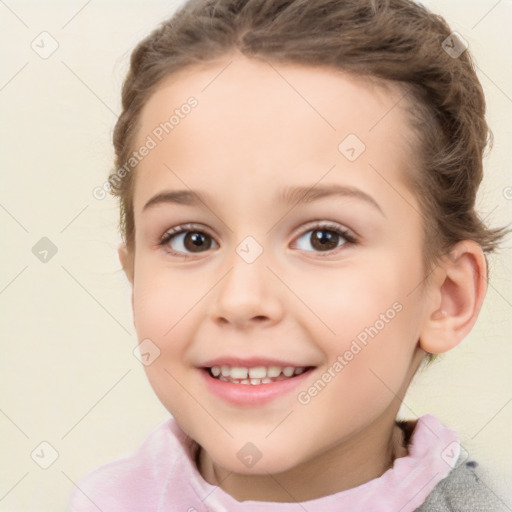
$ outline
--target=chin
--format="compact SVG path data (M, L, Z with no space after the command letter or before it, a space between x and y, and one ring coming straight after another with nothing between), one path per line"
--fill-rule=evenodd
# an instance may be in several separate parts
M291 449L287 452L282 450L278 453L269 447L258 448L251 443L246 443L242 448L234 447L228 450L230 452L235 452L235 456L226 456L226 450L217 453L218 449L208 450L208 447L204 447L208 454L215 464L226 470L243 475L260 475L275 474L285 472L300 464L300 460L292 456L294 450Z

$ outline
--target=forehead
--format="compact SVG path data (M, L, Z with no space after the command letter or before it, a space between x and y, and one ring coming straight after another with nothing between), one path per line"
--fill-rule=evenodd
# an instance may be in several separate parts
M309 114L334 132L349 125L363 137L382 123L388 126L403 115L402 106L406 105L404 91L396 84L369 76L360 76L341 70L323 67L304 66L288 63L278 63L241 57L236 54L217 61L188 66L163 78L144 106L141 117L139 135L150 128L150 120L165 119L191 96L196 97L205 116L213 112L218 119L218 124L231 120L230 113L240 116L247 115L251 109L255 115L251 120L268 120L283 112L289 120ZM281 112L276 111L276 101L281 104ZM245 112L238 110L241 105Z
M401 89L393 85L330 69L260 61L238 56L231 56L220 61L200 66L191 66L169 76L162 81L143 108L138 129L136 147L142 145L149 135L157 145L137 167L136 188L145 196L155 189L169 183L180 184L176 177L182 173L190 186L200 184L202 189L215 188L219 181L265 183L271 188L293 181L297 184L320 180L333 165L337 168L328 178L350 179L351 185L365 184L371 189L368 179L372 174L374 192L384 183L376 173L384 172L388 180L395 181L411 166L410 131L404 109L406 99ZM191 96L198 102L194 108L180 110ZM169 121L173 113L175 118L171 127ZM168 171L169 167L177 172L173 175Z

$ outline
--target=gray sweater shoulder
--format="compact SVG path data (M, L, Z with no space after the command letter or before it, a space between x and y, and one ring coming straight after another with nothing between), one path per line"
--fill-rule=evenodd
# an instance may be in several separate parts
M494 491L482 479L477 469L478 463L474 461L464 461L461 457L449 475L438 483L421 507L415 511L418 512L510 512L510 509Z

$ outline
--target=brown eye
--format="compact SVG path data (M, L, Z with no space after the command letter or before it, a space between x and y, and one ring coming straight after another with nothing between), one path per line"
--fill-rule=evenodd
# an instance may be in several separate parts
M193 252L199 252L202 250L208 250L211 246L211 240L209 236L203 233L197 232L186 232L183 241L183 245L186 250Z
M296 246L301 250L309 252L329 252L349 243L355 243L355 239L347 231L338 226L328 224L330 225L317 225L305 232L297 239Z
M205 232L198 230L188 230L183 227L172 230L166 233L161 241L160 245L164 246L169 249L172 254L181 254L200 253L211 249L213 244L213 239Z
M337 247L340 237L340 235L331 231L322 229L320 230L314 230L311 236L311 243L313 248L320 250L331 250Z

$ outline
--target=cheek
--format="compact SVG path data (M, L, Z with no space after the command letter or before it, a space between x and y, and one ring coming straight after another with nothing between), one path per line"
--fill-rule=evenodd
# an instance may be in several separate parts
M198 295L200 291L194 290L192 285L172 279L170 273L163 272L150 265L141 266L135 272L133 307L138 340L150 347L151 359L150 364L146 364L143 357L144 368L147 376L158 397L169 407L166 397L172 397L183 406L181 398L185 395L179 391L186 365L186 351L191 336L187 313L192 313L191 308L199 301Z
M197 300L193 300L182 293L178 294L179 284L173 283L162 273L154 270L145 272L138 268L135 273L134 292L134 314L138 340L141 345L142 360L147 378L156 395L167 410L174 416L179 412L179 418L188 417L191 401L182 388L186 376L184 362L189 334L184 331L187 321L186 313ZM144 352L150 352L149 362L143 357Z
M200 298L200 292L195 285L179 274L169 272L151 265L149 260L148 264L142 264L136 267L133 292L134 294L133 309L139 337L149 338L157 340L163 340L167 345L167 340L174 338L179 330L181 322L191 308ZM175 342L171 346L177 346Z
M421 280L421 260L410 251L407 255L379 253L378 261L359 261L349 267L324 274L320 273L295 281L301 285L296 288L297 294L303 298L314 315L309 312L301 322L311 330L318 330L316 341L326 355L326 369L340 360L344 370L333 373L344 377L336 380L342 392L345 385L367 392L369 397L389 393L385 384L395 391L399 388L408 370L419 336L422 313L422 301L418 289L411 294ZM358 393L353 406L357 408L364 394ZM379 382L379 376L385 383Z
M410 301L407 295L413 288L410 277L401 270L405 264L392 258L380 255L373 261L366 260L350 261L346 267L322 269L302 273L300 278L293 279L294 291L307 307L302 321L308 323L310 328L318 323L318 331L332 348L342 347L344 342L358 337L363 340L369 336L367 329L375 325L379 332L386 330L391 323L400 323L400 316L404 316L401 312ZM299 304L298 309L303 307Z

